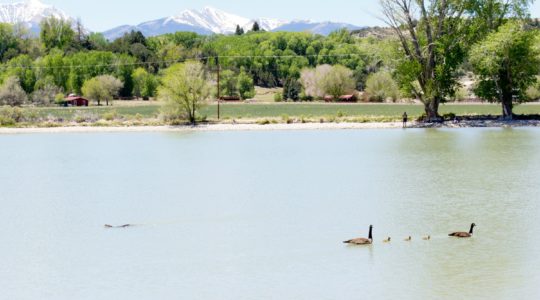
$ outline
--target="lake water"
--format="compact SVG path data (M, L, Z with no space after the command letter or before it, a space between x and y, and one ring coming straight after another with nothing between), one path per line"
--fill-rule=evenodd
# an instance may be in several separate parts
M536 299L540 298L540 129L393 130L248 132L0 135L0 299L373 299ZM342 244L343 240L367 235L369 224L374 224L375 245L355 248ZM478 225L473 239L459 240L447 237L451 231L467 231L473 221ZM139 225L125 229L104 229L104 224L122 225L127 223ZM394 239L390 244L381 243L388 235ZM430 234L433 240L424 242L420 237ZM402 240L412 234L412 243Z

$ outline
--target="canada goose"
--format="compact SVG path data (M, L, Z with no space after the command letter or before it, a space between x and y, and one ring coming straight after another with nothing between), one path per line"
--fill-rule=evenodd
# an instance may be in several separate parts
M423 237L423 240L427 241L431 240L431 236L429 235L425 237Z
M412 237L410 236L408 237L403 241L412 241Z
M384 243L390 243L391 241L391 237L386 238L388 239L383 240Z
M471 226L470 230L467 234L467 232L455 232L448 235L452 237L465 238L469 238L473 236L473 232L476 225L474 222Z
M369 234L368 238L358 238L345 241L342 243L357 245L368 245L372 244L373 240L373 236L372 233L373 229L373 225L370 225Z

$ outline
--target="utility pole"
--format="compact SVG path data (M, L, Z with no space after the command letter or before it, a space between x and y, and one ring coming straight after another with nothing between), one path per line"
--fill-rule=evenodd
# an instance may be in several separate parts
M220 113L221 115L220 108L220 103L221 99L220 94L220 67L219 56L217 56L215 57L215 61L217 68L217 119L220 120Z

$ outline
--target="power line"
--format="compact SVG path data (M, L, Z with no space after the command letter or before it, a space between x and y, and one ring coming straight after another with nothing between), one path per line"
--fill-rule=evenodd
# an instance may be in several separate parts
M159 61L147 62L125 63L98 64L82 65L45 66L10 66L6 65L0 66L0 69L4 70L11 69L35 69L39 70L60 69L70 69L93 68L118 67L125 66L148 66L158 64L168 64L179 63L189 61L209 60L210 61L217 58L222 59L256 59L260 58L265 59L301 58L340 57L356 57L361 56L358 54L351 53L349 54L344 54L302 55L237 55L215 56L208 56L184 58L175 60Z

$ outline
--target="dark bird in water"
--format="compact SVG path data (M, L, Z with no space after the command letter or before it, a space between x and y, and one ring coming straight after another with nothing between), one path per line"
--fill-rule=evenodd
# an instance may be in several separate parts
M114 226L107 224L103 226L106 228L126 228L134 226L130 224L127 224L119 226Z
M448 235L452 237L465 238L469 238L473 236L473 232L476 225L474 222L471 226L471 227L469 232L455 232Z
M343 243L355 245L369 245L373 243L373 234L372 236L373 230L373 225L370 225L369 234L368 238L358 238L345 241Z

